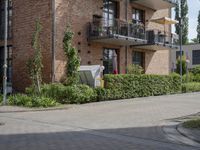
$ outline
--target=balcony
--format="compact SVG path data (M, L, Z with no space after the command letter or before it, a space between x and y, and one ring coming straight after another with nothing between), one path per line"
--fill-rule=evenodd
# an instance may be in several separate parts
M154 10L166 9L171 8L176 6L176 4L177 0L130 0L131 3L139 4L140 5L150 8Z
M103 18L100 18L102 19L95 20L91 23L89 23L89 39L92 43L93 42L103 43L116 45L123 46L137 45L146 44L147 42L145 38L145 30L143 26L139 25L134 25L134 24L119 20L120 19L107 20Z
M174 34L161 31L155 29L151 30L146 30L144 25L140 24L127 23L118 19L110 20L108 21L103 18L95 20L91 23L89 23L88 33L89 33L88 37L90 42L115 45L122 46L130 46L141 49L154 51L170 49L175 49L179 46L176 45L178 39Z
M177 35L170 33L164 32L157 30L147 30L146 33L146 38L147 42L146 44L142 44L138 46L136 46L137 48L149 50L155 51L162 50L177 49L178 47L179 46L175 43L178 43L178 39Z

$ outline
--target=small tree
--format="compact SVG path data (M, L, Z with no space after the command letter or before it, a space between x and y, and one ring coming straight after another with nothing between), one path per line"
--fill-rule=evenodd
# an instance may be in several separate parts
M140 75L144 73L144 70L141 66L133 64L131 65L129 65L127 69L127 73L129 74Z
M182 70L182 74L185 75L187 71L187 67L186 56L182 56ZM178 74L180 74L180 70L181 58L180 60L181 57L178 57L176 66L177 68L177 70L176 70Z
M65 84L68 85L74 85L78 83L79 81L79 77L78 70L80 66L80 60L78 56L77 50L72 46L72 41L74 33L71 31L69 27L66 28L68 29L66 29L63 41L64 51L67 61L66 68L66 74L67 78Z
M42 28L41 24L38 18L36 21L35 31L33 35L32 46L32 47L34 50L34 54L33 58L30 58L27 63L28 70L29 76L30 74L30 78L32 81L32 85L35 91L35 93L40 93L41 91L42 75L42 70L43 66L42 61L41 47L40 42L40 35Z

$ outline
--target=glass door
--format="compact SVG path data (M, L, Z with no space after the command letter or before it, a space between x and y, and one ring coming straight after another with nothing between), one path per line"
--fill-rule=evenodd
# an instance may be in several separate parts
M108 34L113 32L113 30L116 25L116 20L115 20L117 17L117 4L119 4L115 1L109 0L104 0L103 5L103 27L108 33Z
M104 48L103 55L103 66L105 67L104 74L118 74L119 72L119 59L118 50L114 49L112 49L106 48L105 50Z

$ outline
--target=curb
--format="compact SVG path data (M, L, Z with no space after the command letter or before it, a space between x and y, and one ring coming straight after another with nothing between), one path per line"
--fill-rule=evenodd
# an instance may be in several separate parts
M15 106L11 107L13 106L8 106L7 110L6 109L7 106L0 106L0 108L3 107L5 107L5 110L0 110L0 113L20 113L29 112L33 112L48 111L52 111L61 110L65 110L69 109L73 107L73 105L68 105L66 106L60 107L44 108L33 108L17 107Z
M185 129L182 124L179 124L179 126L178 124L176 128L179 133L185 137L190 139L200 144L200 136L199 138L199 139L198 139L191 135L193 133L189 133L190 131L190 129Z

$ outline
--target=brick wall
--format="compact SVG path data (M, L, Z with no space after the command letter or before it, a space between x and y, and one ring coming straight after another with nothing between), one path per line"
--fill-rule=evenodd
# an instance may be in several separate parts
M68 0L66 3L65 0L56 0L56 8L57 12L56 13L57 30L56 59L56 78L58 82L64 74L64 67L66 60L63 56L64 56L62 46L62 40L64 35L64 31L66 27L66 25L70 24L72 29L75 33L74 40L74 45L80 52L79 54L81 58L81 65L88 65L88 62L91 62L92 65L98 64L102 65L103 52L103 48L115 48L119 49L120 53L120 72L124 73L126 69L125 62L125 47L120 47L120 46L104 44L92 43L88 43L87 38L87 31L88 23L92 22L92 18L94 14L98 15L102 15L102 7L103 1L97 0L89 0L85 1L79 0ZM169 65L168 51L164 52L153 52L151 51L146 54L147 63L146 66L146 73L164 74L168 74L169 73L168 69ZM166 16L169 16L170 12L169 10L163 10L155 11L149 8L144 7L137 5L129 5L128 12L128 20L132 20L132 7L134 7L145 10L146 29L153 29L164 30L164 26L154 23L150 22L151 19L158 18ZM126 21L126 9L125 0L120 2L120 12L119 19ZM128 64L132 64L132 51L138 49L128 48ZM158 62L161 56L166 59L162 64L163 65L154 62ZM171 30L168 26L166 29L167 32Z
M51 44L52 38L51 40L52 23L51 0L13 0L13 45L13 84L14 88L22 92L26 86L30 85L30 81L27 73L26 62L33 54L33 50L31 46L31 43L35 25L35 19L40 18L43 28L41 39L44 69L43 70L43 77L45 82L51 82L51 61L52 53ZM65 29L67 25L70 25L75 35L74 36L73 44L77 49L81 58L81 65L88 65L89 61L93 65L99 64L103 66L103 48L115 48L119 50L120 64L120 72L125 74L126 66L125 55L126 55L124 46L108 45L110 44L90 43L88 40L88 25L90 21L91 23L94 15L102 15L103 0L56 0L56 71L56 80L59 81L63 77L65 70L66 58L65 60L63 49L63 42L62 44ZM146 73L161 74L168 74L169 60L168 55L169 55L167 50L154 52L141 49L129 48L128 46L128 64L132 64L132 54L133 50L146 51ZM150 19L169 16L170 12L169 10L163 10L155 11L151 9L137 5L129 5L128 12L128 20L131 20L132 7L139 8L145 10L147 29L155 29L164 30L163 26L150 22ZM126 20L126 13L125 0L121 0L120 3L120 14L119 18L122 20ZM171 30L170 28L166 28L167 32ZM162 60L162 63L158 62Z
M50 81L51 73L51 4L50 0L13 0L13 86L15 90L19 91L23 91L26 86L30 85L30 80L27 73L27 69L26 64L29 58L33 56L33 52L34 52L31 45L33 34L35 30L35 21L39 18L41 22L42 26L41 40L41 44L43 59L44 68L43 69L43 76L44 82L48 82Z

